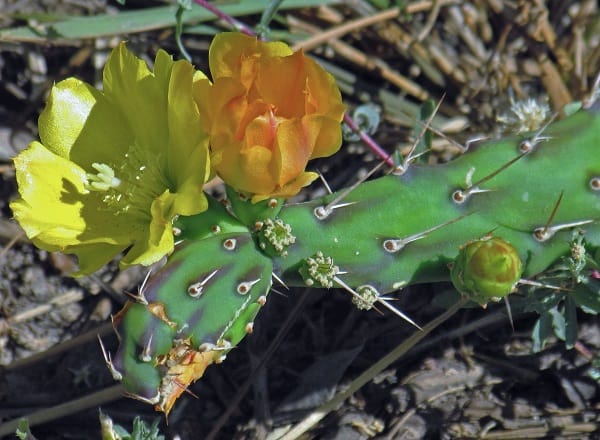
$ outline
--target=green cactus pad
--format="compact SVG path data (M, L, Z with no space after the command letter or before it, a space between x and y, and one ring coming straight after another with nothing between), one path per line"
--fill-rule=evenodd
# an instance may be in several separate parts
M496 140L482 145L447 164L437 165L411 165L403 175L391 175L363 183L343 197L338 192L307 203L284 207L278 216L295 231L296 242L287 249L287 257L274 257L275 273L289 285L304 285L306 260L319 251L332 258L342 274L340 278L352 288L367 284L384 294L410 284L450 280L448 264L452 262L459 246L492 232L513 244L523 262L523 277L531 277L546 269L559 258L568 253L571 231L577 227L584 229L587 242L594 248L600 245L600 173L600 116L591 111L581 111L563 120L556 122L540 133ZM561 193L562 200L555 211Z
M139 302L129 304L115 319L116 330L120 336L120 346L111 362L113 369L122 376L122 381L128 392L133 396L156 405L157 410L168 413L176 399L190 384L201 376L208 365L224 360L227 353L241 341L245 335L252 332L254 318L264 304L271 285L272 267L271 260L258 251L250 233L217 234L199 241L188 240L178 246L165 265L148 279L138 295Z

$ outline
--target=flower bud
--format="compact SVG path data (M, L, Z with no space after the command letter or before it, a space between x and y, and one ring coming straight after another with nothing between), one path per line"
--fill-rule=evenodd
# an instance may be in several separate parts
M479 304L484 305L490 300L497 301L511 292L522 275L522 262L516 249L509 243L501 238L488 236L468 243L460 249L451 270L451 279L454 285L460 292Z

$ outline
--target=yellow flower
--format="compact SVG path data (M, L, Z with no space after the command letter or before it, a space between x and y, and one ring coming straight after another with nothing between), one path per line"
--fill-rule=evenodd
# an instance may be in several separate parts
M103 92L75 78L66 79L53 87L46 107L39 118L40 142L34 142L15 158L16 176L21 198L11 203L14 215L34 244L43 249L76 254L79 260L79 274L91 273L123 251L127 251L120 264L151 264L172 251L174 244L172 222L177 215L193 215L205 210L208 204L201 188L209 176L208 136L198 123L199 112L192 98L193 81L207 78L186 61L174 62L166 52L158 51L153 72L122 43L112 53L103 71Z
M209 60L213 83L206 80L195 83L194 93L205 129L210 133L211 163L222 179L235 189L252 196L253 203L271 197L291 197L317 177L315 173L304 171L310 159L328 156L336 152L341 146L341 122L344 111L340 93L332 76L301 51L294 53L286 44L278 42L266 43L239 33L223 33L216 36L210 47Z

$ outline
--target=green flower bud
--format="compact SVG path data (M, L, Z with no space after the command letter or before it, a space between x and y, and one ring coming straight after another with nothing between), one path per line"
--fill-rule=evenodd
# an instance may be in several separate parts
M454 285L460 292L479 304L484 305L490 300L497 301L511 292L522 275L522 262L516 249L508 242L500 238L490 236L472 241L461 248L451 269L451 279Z

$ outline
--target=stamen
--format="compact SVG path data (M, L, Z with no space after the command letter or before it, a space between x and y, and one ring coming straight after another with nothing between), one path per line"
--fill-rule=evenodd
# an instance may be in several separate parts
M161 165L161 158L148 149L133 143L120 160L110 164L100 163L93 163L92 166L98 173L87 173L88 183L85 189L99 193L104 193L101 197L106 210L110 210L117 215L123 214L149 216L152 201L170 187Z
M121 180L115 176L114 170L109 165L102 163L93 163L92 166L97 172L96 174L91 173L87 173L86 178L87 176L88 182L85 188L89 191L105 192L112 188L118 188L121 184Z

